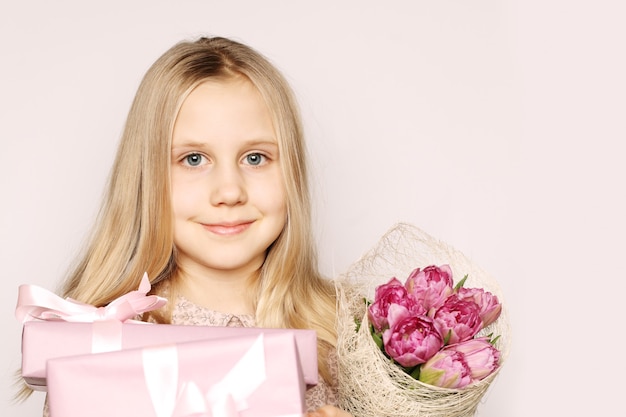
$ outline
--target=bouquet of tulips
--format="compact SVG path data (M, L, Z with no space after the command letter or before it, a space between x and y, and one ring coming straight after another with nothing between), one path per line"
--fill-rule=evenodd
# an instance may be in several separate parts
M339 302L337 355L339 364L339 388L340 406L356 417L473 417L481 399L501 369L508 353L510 339L507 315L499 288L495 280L462 253L412 225L400 223L391 228L376 245L337 279ZM452 276L464 277L455 284ZM402 283L397 277L407 277Z
M394 277L387 283L377 287L374 302L369 305L368 312L371 333L377 344L387 356L415 378L427 384L448 388L462 388L472 383L483 379L494 372L499 364L500 351L493 346L497 339L490 336L476 337L478 332L492 323L500 316L502 308L497 296L480 288L463 288L466 277L453 287L452 269L446 264L439 266L432 265L413 270L404 284Z

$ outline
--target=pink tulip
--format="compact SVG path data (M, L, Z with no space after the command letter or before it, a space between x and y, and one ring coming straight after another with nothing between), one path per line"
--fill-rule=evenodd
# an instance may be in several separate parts
M470 299L460 299L456 293L447 298L443 305L436 310L433 315L434 322L436 327L444 338L448 338L447 343L454 344L468 340L475 336L478 331L482 329L482 321L480 317L480 306Z
M405 285L410 295L416 299L418 303L422 304L426 310L440 306L444 301L453 291L452 269L447 265L438 266L432 265L426 267L421 271L419 267L413 271L406 280Z
M406 289L402 283L394 277L388 283L381 285L376 288L375 299L368 309L368 317L377 332L381 332L386 329L389 325L387 316L390 305L395 304L406 307L411 313L416 315L425 313L423 308L415 302L413 298L409 297Z
M444 348L425 363L420 368L419 380L427 384L445 388L462 388L473 382L468 365L462 353L450 349Z
M499 365L500 353L490 342L488 337L484 337L469 340L452 346L444 348L454 350L463 354L466 362L470 370L473 380L480 380L486 377L495 371Z
M502 306L497 297L491 293L479 288L460 288L458 291L458 296L462 299L471 299L479 305L480 309L480 315L484 328L494 322L500 315L502 310Z
M407 308L393 303L389 308L389 326L391 327L383 332L383 342L385 350L389 356L402 366L409 368L425 362L437 352L443 345L443 338L435 327L432 319L426 316L422 315L417 316L410 313Z

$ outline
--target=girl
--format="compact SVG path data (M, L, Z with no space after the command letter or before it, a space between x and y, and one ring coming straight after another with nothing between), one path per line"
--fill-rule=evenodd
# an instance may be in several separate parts
M305 148L299 114L290 88L278 70L259 53L240 43L225 38L202 38L196 41L179 43L162 55L146 73L131 107L109 181L108 191L87 247L65 284L63 296L100 306L136 288L145 270L152 280L153 292L170 299L166 309L145 314L143 319L150 322L197 325L249 326L315 329L318 336L320 384L307 392L306 404L311 415L350 416L336 407L336 297L334 285L319 274L311 238L311 218Z

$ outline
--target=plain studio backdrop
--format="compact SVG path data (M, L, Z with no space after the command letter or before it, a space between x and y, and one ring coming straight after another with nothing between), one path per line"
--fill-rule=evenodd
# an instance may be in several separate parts
M156 58L177 41L202 35L221 35L244 41L268 56L288 77L300 101L312 164L315 199L315 231L323 271L330 277L342 273L398 220L413 223L465 253L500 282L511 319L513 343L507 362L479 408L479 417L571 416L575 415L624 416L621 399L626 370L618 337L624 327L622 314L625 246L624 155L626 95L624 50L626 8L621 1L333 1L154 1L2 1L0 8L0 232L2 359L0 416L31 417L40 415L44 395L38 392L24 404L13 404L13 374L20 364L20 325L13 316L18 285L31 283L55 291L94 219L128 108L143 73Z

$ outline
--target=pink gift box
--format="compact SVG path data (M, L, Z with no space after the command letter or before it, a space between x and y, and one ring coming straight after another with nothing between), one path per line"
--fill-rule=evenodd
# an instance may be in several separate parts
M299 363L295 334L287 330L277 332L182 343L54 359L48 362L48 398L51 417L187 417L204 416L255 417L302 416L305 411L304 398L305 384Z
M150 346L238 336L255 336L262 333L267 334L284 332L284 329L245 328L238 327L186 326L181 325L107 322L84 323L53 321L32 321L24 323L22 339L22 375L26 383L35 390L46 391L46 364L48 360L56 358L145 347ZM297 348L305 381L308 385L315 385L318 381L316 332L312 330L288 329L295 335Z

